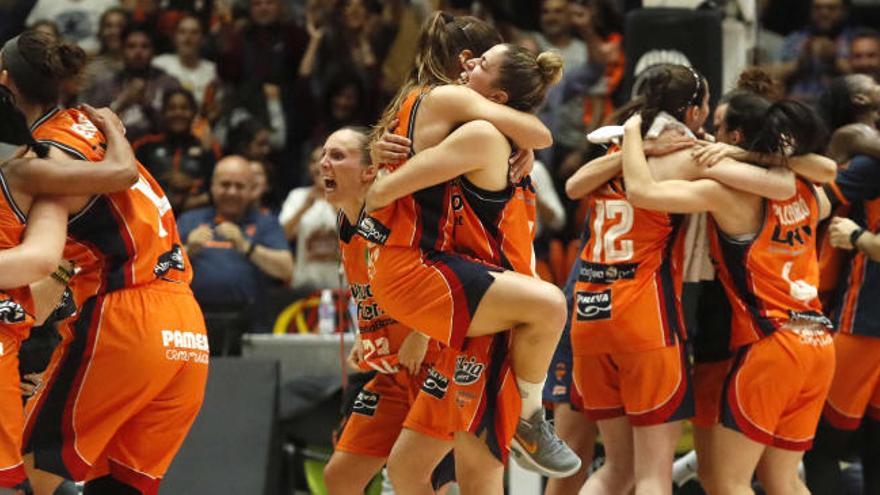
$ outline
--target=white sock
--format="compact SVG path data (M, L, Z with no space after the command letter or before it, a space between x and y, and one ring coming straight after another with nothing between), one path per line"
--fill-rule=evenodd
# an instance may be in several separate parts
M527 420L531 418L534 413L542 408L542 394L544 386L544 381L537 383L529 382L517 377L516 382L520 392L522 401L521 408L520 418Z
M672 477L675 484L680 487L686 482L696 476L698 459L695 451L693 450L673 462L673 473Z

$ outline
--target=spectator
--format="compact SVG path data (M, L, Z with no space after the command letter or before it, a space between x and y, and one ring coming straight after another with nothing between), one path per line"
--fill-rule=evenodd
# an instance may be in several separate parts
M116 112L126 127L129 139L134 140L159 130L162 100L165 93L180 87L179 82L159 68L152 66L154 47L152 36L147 26L140 24L131 24L123 33L123 68L119 71L108 74L98 80L82 98L85 102L97 107L108 106Z
M540 51L555 50L562 55L566 67L575 67L584 64L587 60L587 48L585 42L573 35L573 29L570 5L568 0L543 0L541 4L540 23L541 32L532 33L538 44Z
M30 26L29 29L42 32L57 40L61 40L61 34L57 25L53 21L47 20L39 20Z
M153 65L162 69L169 74L177 78L183 87L192 92L199 108L203 105L206 92L211 84L217 79L216 63L201 58L201 50L203 42L203 26L195 16L186 15L180 19L174 32L174 41L175 53L159 55L153 60Z
M108 73L120 71L123 67L122 54L122 34L128 23L128 15L126 11L118 6L107 10L101 15L98 33L100 48L97 55L88 63L83 72L83 86L87 91L99 78Z
M252 191L253 203L253 207L265 213L269 213L276 214L280 203L277 199L275 174L271 166L268 162L253 160L249 162L253 180Z
M865 74L871 76L880 83L880 32L872 29L862 29L853 33L852 40L850 44L849 57L849 65L851 72L859 74Z
M227 141L226 154L235 154L240 155L249 160L254 161L262 161L267 160L272 151L271 142L271 130L255 119L249 119L242 122L230 132Z
M21 32L25 26L25 19L36 3L36 0L19 0L21 1L4 2L0 2L0 43L4 43Z
M847 25L848 17L848 11L850 0L812 0L810 6L810 15L809 24L804 28L787 35L782 48L781 58L782 62L794 62L811 52L808 42L812 39L818 37L830 38L834 43L834 49L837 57L844 61L848 58L850 40L853 30Z
M266 287L271 279L287 281L293 271L293 260L280 226L276 218L251 208L252 192L252 180L249 162L240 156L230 156L218 161L210 184L214 205L185 212L177 222L182 239L186 239L186 249L193 265L194 275L192 287L205 315L212 354L240 354L240 333L268 331L269 322L260 320L266 313L262 309Z
M108 9L118 5L118 0L38 0L28 16L26 24L30 26L39 21L46 20L54 22L59 28L62 38L68 41L75 42L91 55L97 53L99 46L97 38L100 16Z
M827 91L831 81L841 73L835 54L835 44L827 37L813 37L806 42L804 49L795 66L781 77L786 89L787 97L798 100L810 105L815 105L823 93Z
M264 128L268 133L268 147L265 152L266 154L284 149L287 143L287 121L282 100L281 89L278 85L253 81L235 88L227 84L219 106L226 107L220 113L214 125L214 135L229 148L233 149L238 147L240 139L233 134L242 126ZM262 159L266 156L261 156L256 159Z
M347 125L367 125L373 116L367 112L367 101L366 89L360 79L350 71L342 70L328 80L325 91L319 119L315 123L311 143L320 146L330 134Z
M292 287L308 291L339 286L339 257L337 248L338 242L336 231L336 209L324 199L324 185L321 178L322 149L318 147L311 153L308 168L314 185L293 189L284 202L279 216L279 220L289 241L295 243L296 261Z
M162 107L162 124L163 132L146 136L137 141L133 145L137 158L157 180L168 196L176 215L183 211L206 205L208 203L207 182L211 175L216 161L220 158L220 149L215 145L205 149L202 143L191 131L196 115L197 108L194 96L187 90L180 88L165 92Z

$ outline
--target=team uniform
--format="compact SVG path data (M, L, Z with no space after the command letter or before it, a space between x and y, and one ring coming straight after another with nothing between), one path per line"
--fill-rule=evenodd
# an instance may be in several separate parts
M688 418L693 415L693 398L684 343L686 336L681 305L683 242L682 216L634 208L627 200L622 181L618 177L590 195L587 238L580 256L572 310L573 318L571 336L574 359L574 382L582 399L584 411L594 422L626 415L633 426L649 426Z
M714 225L710 224L713 259L733 309L731 348L736 350L732 368L725 383L721 419L723 425L740 432L756 442L788 450L806 450L810 448L825 398L830 387L834 366L834 352L829 331L832 323L822 314L817 291L819 274L815 237L819 214L818 200L812 185L798 179L796 195L785 201L764 200L764 216L761 229L749 240L729 238Z
M338 223L342 261L351 289L351 294L357 305L359 331L364 354L361 364L362 370L379 372L358 394L351 414L347 419L335 448L339 451L368 456L385 457L389 455L430 367L436 360L440 350L437 341L430 341L419 375L413 376L398 365L397 353L405 339L412 331L389 317L375 302L367 273L369 250L368 243L356 233L356 227L350 224L344 213L340 212ZM446 432L424 431L428 435L442 435Z
M25 438L39 468L76 481L106 474L89 472L98 460L105 460L110 476L147 494L156 493L161 480L197 414L203 398L208 368L208 343L202 315L189 287L193 273L180 241L169 203L154 178L139 164L139 181L128 190L93 197L83 210L70 218L65 258L73 259L80 271L70 283L79 313L58 326L63 339L46 372L45 387L28 402ZM31 131L36 139L84 160L95 161L103 157L103 138L84 115L75 110L54 109L35 123Z
M488 448L502 463L506 461L519 418L521 399L509 359L510 332L502 332L493 335L465 338L460 348L446 347L427 378L405 425L417 431L467 431L480 438L485 437ZM462 176L446 184L449 199L447 215L454 225L443 245L452 252L433 253L438 259L453 260L465 269L482 270L489 268L485 264L534 276L534 253L532 245L536 212L534 191L528 178L516 186L498 192L482 190Z
M835 428L841 430L856 430L866 415L874 421L880 421L880 315L877 310L877 302L880 298L880 263L872 261L862 252L855 250L851 252L835 249L839 253L846 253L836 290L830 304L830 313L838 331L835 337L835 350L838 363L823 414L824 418ZM860 156L853 158L848 168L839 172L836 181L827 187L833 200L849 208L851 218L871 232L880 231L880 164L868 157Z
M25 287L0 292L0 415L3 419L0 423L0 488L14 488L21 484L26 478L21 456L22 436L25 424L21 397L18 354L22 342L27 338L34 321L33 315L34 309L29 288ZM0 171L0 186L3 192L0 202L0 249L9 249L19 244L25 228L25 218L21 211L16 208L5 179Z

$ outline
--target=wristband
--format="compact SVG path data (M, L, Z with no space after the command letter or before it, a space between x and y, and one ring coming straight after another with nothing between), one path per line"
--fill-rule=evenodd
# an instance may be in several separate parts
M59 265L56 269L51 275L51 277L60 283L64 285L68 285L70 281L74 274L73 272L68 270L64 267Z
M850 234L850 241L853 248L854 249L858 250L857 244L856 244L859 238L865 233L865 229L859 228L855 230Z
M250 245L246 251L245 256L248 260L249 259L251 258L255 250L256 246L257 246L255 242L251 241Z

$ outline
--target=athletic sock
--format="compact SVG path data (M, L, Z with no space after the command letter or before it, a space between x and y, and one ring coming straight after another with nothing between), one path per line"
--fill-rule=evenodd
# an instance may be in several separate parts
M516 382L520 392L522 401L520 418L526 420L530 419L534 413L542 408L542 394L544 386L544 381L536 383L526 381L517 377Z

